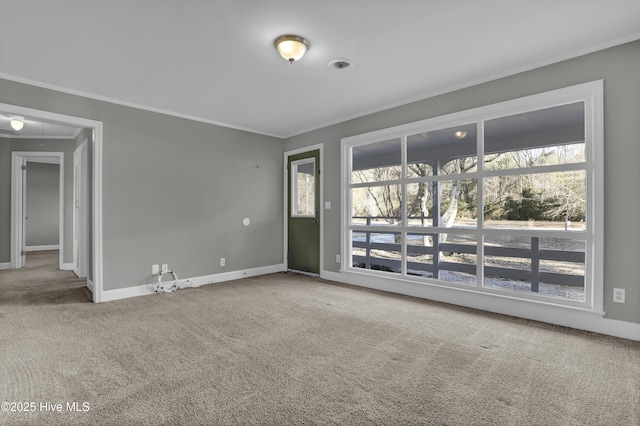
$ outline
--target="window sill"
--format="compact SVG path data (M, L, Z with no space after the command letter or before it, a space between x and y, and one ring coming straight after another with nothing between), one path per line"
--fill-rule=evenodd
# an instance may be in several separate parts
M492 292L480 291L475 288L466 288L408 279L407 277L384 276L380 274L350 269L346 269L337 273L322 271L321 278L362 287L446 303L517 317L585 330L600 332L600 327L593 322L601 319L606 314L602 310L583 307L571 306L545 301L530 299Z

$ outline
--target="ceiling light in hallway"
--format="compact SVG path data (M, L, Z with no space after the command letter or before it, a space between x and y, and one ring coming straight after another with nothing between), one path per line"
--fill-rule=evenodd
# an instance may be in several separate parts
M18 119L12 119L10 122L11 127L16 131L20 131L24 126L24 122L22 120Z

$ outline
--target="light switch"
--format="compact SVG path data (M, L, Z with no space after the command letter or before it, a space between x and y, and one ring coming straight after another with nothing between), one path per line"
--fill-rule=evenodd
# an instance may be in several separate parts
M327 210L331 209L331 201L325 201L325 209Z

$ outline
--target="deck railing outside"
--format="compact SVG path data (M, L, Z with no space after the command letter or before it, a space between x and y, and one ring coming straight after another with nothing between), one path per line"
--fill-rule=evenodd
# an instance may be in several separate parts
M522 248L484 245L484 256L526 259L530 259L530 270L492 266L484 266L484 276L489 277L522 281L531 283L531 292L538 292L540 283L579 287L584 287L584 274L541 271L540 266L541 261L567 262L584 265L585 261L585 251L546 249L540 249L540 237L532 236L530 240L530 248ZM421 236L431 237L432 246L407 244L407 259L413 256L431 256L431 263L416 262L407 260L406 268L414 275L423 272L429 272L434 278L439 278L439 271L463 272L472 275L476 275L476 264L460 263L443 260L442 253L470 254L477 255L477 244L465 244L445 242L439 243L438 233L429 233L419 232ZM372 240L372 235L381 233L398 235L399 233L391 229L387 231L354 231L360 234L364 234L364 241L356 240L352 241L353 248L363 249L364 255L352 255L353 263L367 269L384 268L391 270L400 271L401 267L401 260L388 257L380 257L375 255L376 251L399 254L403 245L399 242L377 242ZM380 218L358 217L355 219L366 219L366 224L371 226L371 220ZM411 219L422 219L419 217Z

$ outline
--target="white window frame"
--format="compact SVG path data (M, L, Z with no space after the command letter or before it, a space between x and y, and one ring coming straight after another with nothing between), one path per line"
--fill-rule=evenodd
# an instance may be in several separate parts
M468 110L346 138L341 140L341 218L342 252L341 271L357 274L382 276L389 279L454 288L464 291L477 292L500 297L508 297L602 313L604 280L603 269L604 255L603 251L604 211L604 172L603 93L603 81L599 80ZM484 228L480 217L477 229L464 233L474 233L478 236L477 265L477 285L471 286L429 278L417 277L406 274L406 246L402 243L402 270L400 274L352 267L352 232L360 230L377 230L381 228L351 225L351 188L367 185L351 183L352 169L352 148L395 138L402 138L402 164L406 164L406 136L426 131L463 125L476 121L478 128L478 163L481 164L484 153L483 124L486 120L577 102L584 102L585 112L586 187L587 195L587 226L585 231L573 231L572 235L585 240L585 301L579 301L550 297L535 293L513 292L483 287L484 256L481 247L481 237L495 231L490 228ZM485 176L496 176L496 171L485 171L481 168L475 175L478 179L478 200L482 199L482 181ZM387 231L415 233L416 228L404 224ZM402 184L412 181L403 175L402 180L392 182ZM455 229L443 228L445 232L455 233ZM512 169L505 174L514 174ZM467 178L467 174L456 177ZM559 170L567 167L558 165ZM553 166L548 171L555 171ZM447 178L457 178L453 175Z
M313 212L310 214L303 214L297 213L298 199L297 171L299 166L310 163L313 164L314 175L314 179L318 179L316 162L314 157L310 158L306 158L292 161L291 164L291 212L290 211L291 217L302 218L315 218L318 207L314 205ZM313 199L315 203L315 193Z

